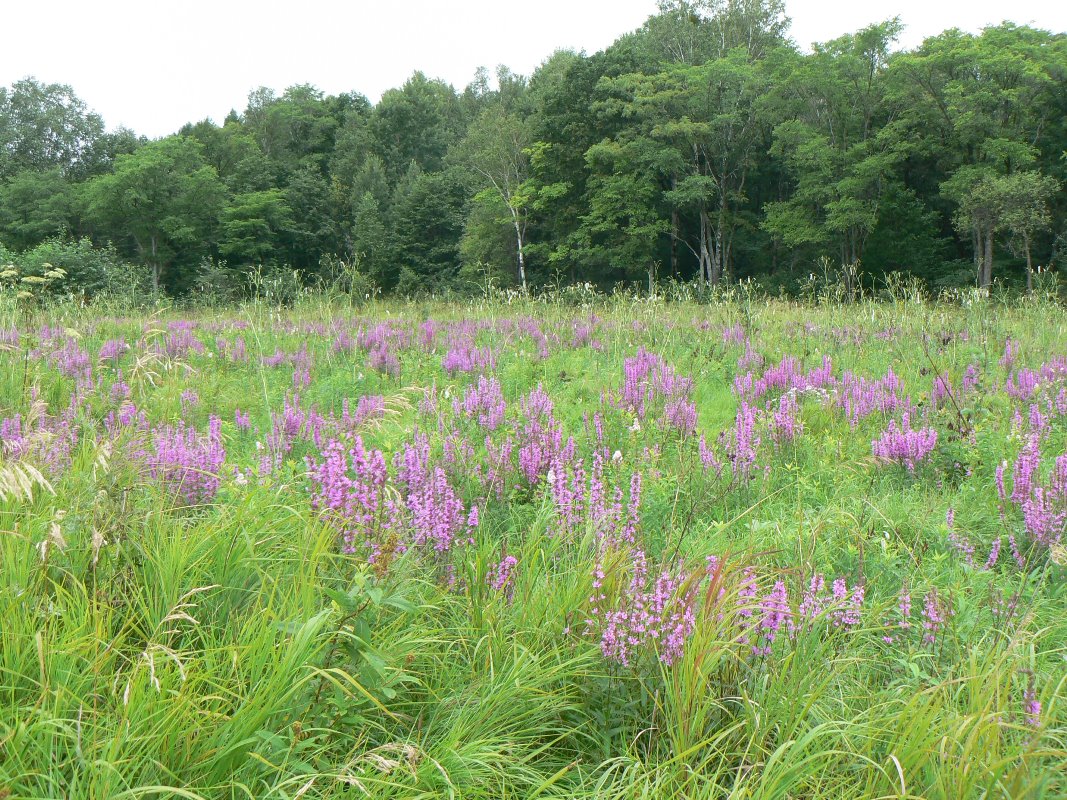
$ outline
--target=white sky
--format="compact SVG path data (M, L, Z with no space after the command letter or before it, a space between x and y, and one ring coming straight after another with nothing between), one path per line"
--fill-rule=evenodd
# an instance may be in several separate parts
M34 3L6 0L0 13L0 86L32 74L41 81L66 83L113 128L124 125L153 138L172 133L184 123L210 117L220 122L231 108L243 110L249 90L264 84L279 91L294 83L312 83L330 95L355 89L375 101L385 89L399 86L417 69L463 88L482 64L493 72L500 62L525 75L559 47L600 51L621 34L639 27L656 8L655 0L540 0L522 3L505 0L409 0L392 5L382 0L257 0L184 0L175 4L149 0L54 0ZM952 25L973 31L1006 18L1057 31L1067 31L1067 2L1020 0L1008 4L994 0L786 0L794 39L803 45L826 40L898 14L907 26L901 45L908 48Z

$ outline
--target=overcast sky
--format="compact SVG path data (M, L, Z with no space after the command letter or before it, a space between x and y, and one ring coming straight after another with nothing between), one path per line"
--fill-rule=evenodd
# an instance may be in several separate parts
M463 88L482 64L493 71L498 63L527 75L557 47L600 51L621 34L639 27L656 8L655 0L540 0L532 4L499 0L411 0L390 5L380 0L255 0L184 0L175 4L141 0L54 0L40 3L4 2L0 43L0 86L32 74L41 81L66 83L113 128L124 125L153 138L172 133L184 123L210 117L220 122L232 107L242 111L249 91L261 84L279 90L296 83L311 83L331 94L355 90L376 101L384 90L401 85L415 69ZM1067 31L1067 3L1050 0L866 0L786 0L794 40L806 47L898 14L907 26L900 45L908 48L952 25L974 31L1007 18L1056 31Z

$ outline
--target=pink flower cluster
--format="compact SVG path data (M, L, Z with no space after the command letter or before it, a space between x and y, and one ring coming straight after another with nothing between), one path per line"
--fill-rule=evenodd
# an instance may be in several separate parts
M151 430L149 447L144 455L144 461L147 471L154 479L159 480L173 497L185 501L189 506L212 502L220 484L219 475L225 456L221 433L221 424L218 417L211 416L207 431L203 433L180 422L176 426L164 425Z
M380 450L366 449L361 438L357 436L351 447L346 447L340 440L330 440L323 449L319 459L309 457L307 461L309 478L311 483L311 505L338 528L342 536L345 553L355 553L357 543L365 545L370 551L371 562L377 555L384 533L394 528L397 515L396 507L386 494L387 470L385 457Z
M506 406L498 379L479 376L476 384L465 387L462 401L458 399L453 401L453 410L456 415L474 419L479 426L489 431L497 429L504 421Z
M850 588L844 578L834 579L829 590L822 574L813 576L797 605L792 602L785 581L775 578L765 592L760 592L760 580L754 567L727 573L724 561L712 555L701 570L686 570L682 565L665 565L653 571L648 565L644 551L632 545L603 551L593 574L593 588L586 628L599 636L603 657L629 667L644 655L653 655L668 666L682 657L700 614L733 628L734 640L754 657L771 656L779 639L793 640L800 635L831 636L837 631L856 632L862 627L866 588L861 581ZM910 599L901 604L905 618L910 614ZM899 631L911 626L906 619L894 627Z
M998 492L1002 504L1009 504L1021 510L1025 530L1032 541L1044 547L1051 547L1059 544L1067 527L1067 455L1056 456L1046 471L1042 457L1040 435L1036 432L1030 434L1013 464L1011 473L1012 485L1010 494L1006 491L1005 482L1006 461L996 468L995 478ZM1047 479L1041 480L1042 473L1048 471ZM1016 552L1017 563L1023 561Z
M872 451L875 458L887 462L897 462L913 472L921 462L927 459L936 447L938 438L937 430L928 426L913 430L910 426L909 414L905 413L899 426L896 420L891 420L879 439L872 441Z
M696 627L696 614L697 584L678 571L663 569L654 576L650 576L643 551L635 550L632 555L630 579L623 599L618 607L604 612L600 638L601 652L605 658L629 667L634 658L642 651L653 652L662 663L669 666L682 657L686 642ZM594 607L592 613L596 616L600 610Z
M635 356L624 360L624 378L618 401L619 407L634 414L639 419L644 420L653 406L668 405L666 418L668 423L685 433L694 433L696 425L696 408L688 401L693 384L692 378L681 376L658 355L639 348Z

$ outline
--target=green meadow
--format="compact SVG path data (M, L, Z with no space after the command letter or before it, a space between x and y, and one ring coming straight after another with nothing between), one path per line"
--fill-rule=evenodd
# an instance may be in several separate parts
M1056 303L988 300L811 303L730 299L714 304L571 294L538 301L373 302L357 308L308 297L285 309L256 302L214 310L4 307L0 326L0 798L868 798L1059 798L1067 795L1067 317Z

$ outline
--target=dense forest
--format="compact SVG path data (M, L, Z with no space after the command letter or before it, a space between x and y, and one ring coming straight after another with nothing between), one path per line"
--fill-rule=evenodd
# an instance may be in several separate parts
M29 276L90 294L138 284L179 296L194 291L238 295L259 275L284 272L305 284L406 293L588 282L600 287L674 280L715 284L751 279L772 291L789 291L814 271L830 271L852 292L895 273L914 275L932 288L1002 282L1024 287L1038 268L1054 269L1067 259L1067 35L1007 23L972 34L949 29L907 52L894 46L902 25L893 19L803 51L792 41L781 0L670 0L640 28L595 55L558 50L527 78L500 66L494 80L484 68L462 92L420 72L373 104L358 92L329 96L309 85L253 90L243 111L186 125L173 135L152 142L128 130L109 131L69 87L25 79L0 89L0 268L7 281Z

